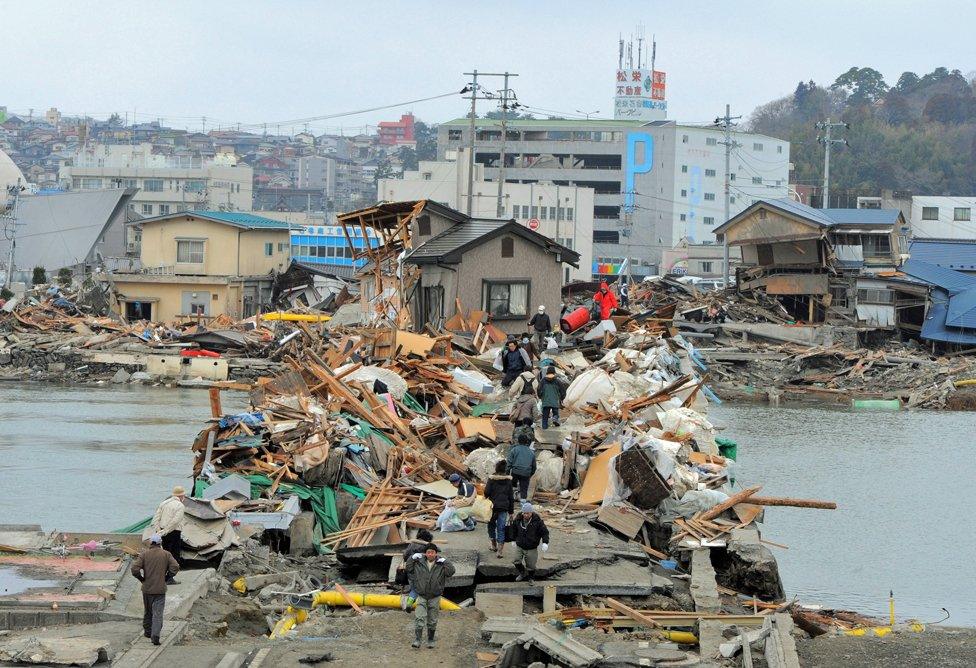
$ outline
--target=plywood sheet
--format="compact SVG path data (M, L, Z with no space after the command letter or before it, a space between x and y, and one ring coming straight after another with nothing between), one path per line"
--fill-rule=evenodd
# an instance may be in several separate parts
M394 349L399 348L402 355L414 354L425 357L436 343L434 338L401 330L397 330Z
M592 459L588 468L579 494L578 503L585 504L594 504L602 502L608 481L610 459L621 452L621 447L619 443L615 443L606 450Z
M480 434L492 440L496 440L496 433L491 419L481 417L477 418L465 417L459 419L458 426L458 432L463 437L472 437Z

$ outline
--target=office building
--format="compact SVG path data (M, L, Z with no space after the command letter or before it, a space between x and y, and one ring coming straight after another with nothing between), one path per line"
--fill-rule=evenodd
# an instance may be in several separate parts
M630 269L633 276L654 275L661 270L662 252L684 240L692 244L715 244L714 228L724 221L725 145L721 127L681 125L671 121L644 122L629 120L527 120L509 120L505 148L504 180L511 184L548 184L593 189L592 275L617 274L625 258L631 258ZM789 142L762 135L734 131L730 165L730 218L761 198L786 198L789 169ZM501 130L499 120L477 119L475 157L489 181L496 181L500 168ZM443 160L469 145L469 119L455 119L438 127L438 158Z

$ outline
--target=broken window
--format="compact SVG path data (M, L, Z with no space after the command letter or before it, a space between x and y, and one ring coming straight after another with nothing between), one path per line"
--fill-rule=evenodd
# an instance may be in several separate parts
M774 261L772 245L768 244L758 244L757 249L758 263L761 265L772 265Z

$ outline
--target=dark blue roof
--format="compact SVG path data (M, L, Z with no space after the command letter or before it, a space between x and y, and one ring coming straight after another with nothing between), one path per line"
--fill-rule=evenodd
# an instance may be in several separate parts
M821 227L829 228L837 226L895 226L901 213L899 209L817 209L791 199L766 198L757 200L750 206L713 231L717 233L724 233L725 229L731 222L740 220L762 206L779 210L787 214L802 218Z
M826 215L837 225L875 225L884 226L897 224L898 218L901 212L897 209L844 209L832 208L821 211Z
M943 288L950 292L957 292L976 286L976 277L972 276L928 262L916 259L914 256L902 265L901 271L910 276L920 279L924 282Z
M917 278L933 286L930 292L930 302L921 334L925 339L949 342L976 344L976 276L969 275L928 262L918 260L913 257L901 267L901 271L911 277Z
M966 240L946 240L912 239L909 250L912 260L919 260L957 271L976 271L976 241Z
M930 297L930 302L921 331L922 338L929 340L976 345L976 318L971 318L972 323L964 328L957 326L949 326L947 322L948 315L954 300L959 297L950 297L943 288L933 288ZM965 292L972 294L976 299L976 289Z

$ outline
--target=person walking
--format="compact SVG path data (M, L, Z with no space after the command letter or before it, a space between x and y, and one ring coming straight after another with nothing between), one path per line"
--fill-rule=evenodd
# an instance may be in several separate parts
M552 325L550 316L546 312L546 306L540 305L536 314L533 315L528 324L533 330L537 343L537 348L540 355L546 350L546 343L545 338L552 332Z
M499 559L503 557L506 529L509 517L513 510L514 504L514 493L511 476L507 474L507 462L503 460L498 460L495 465L494 473L490 475L484 489L484 497L492 502L492 513L487 525L487 529L491 543L491 548Z
M531 369L531 367L518 375L509 388L509 396L515 398L525 395L535 397L537 392L538 384L538 379Z
M410 584L406 575L406 567L413 555L423 553L427 545L433 541L433 534L425 528L420 528L415 539L410 541L410 544L404 549L402 557L402 562L397 568L396 583L404 586L404 593L401 593L401 609L408 612L412 609L416 601L416 592L408 585Z
M610 290L607 282L603 281L600 285L599 289L595 294L593 298L594 303L599 307L599 315L601 321L609 319L614 308L618 307L618 302L615 294Z
M185 489L177 484L172 491L172 495L159 504L150 525L154 534L159 534L162 538L162 548L169 553L182 565L181 552L181 532L184 521L185 507L183 502L185 497ZM176 584L176 580L171 578L167 584Z
M159 645L163 620L167 582L179 571L180 567L176 559L162 547L163 538L158 534L153 534L150 538L150 545L140 553L130 568L131 574L142 583L141 587L144 607L143 626L145 636L151 639L152 644Z
M622 308L629 308L629 292L630 288L626 278L621 279L619 286L620 300Z
M412 556L407 566L408 577L412 588L417 594L415 613L415 639L411 646L417 648L421 647L423 630L427 628L427 648L433 648L435 644L435 635L438 618L440 602L447 581L455 572L455 568L444 556L439 556L440 549L435 543L428 543L425 547L423 554L417 553Z
M503 387L508 388L523 371L531 370L532 364L528 353L514 340L509 340L496 357L495 364L496 368L500 368L504 375L502 382Z
M560 426L559 417L559 411L565 398L567 389L566 383L558 378L554 367L548 366L539 385L539 393L542 405L542 430L548 429L550 416L555 426Z
M529 481L536 471L536 460L534 451L529 447L532 441L531 436L522 431L517 438L517 442L510 449L506 458L506 462L514 481L518 485L519 493L519 500L527 500Z
M509 416L509 420L517 425L522 424L524 420L529 420L529 424L533 424L537 416L537 398L532 394L521 394L515 400ZM534 378L532 382L536 382Z
M520 574L515 581L533 581L538 559L538 550L548 551L549 535L548 529L540 516L534 510L532 504L523 501L520 514L513 523L513 530L517 551L517 559L513 562Z

